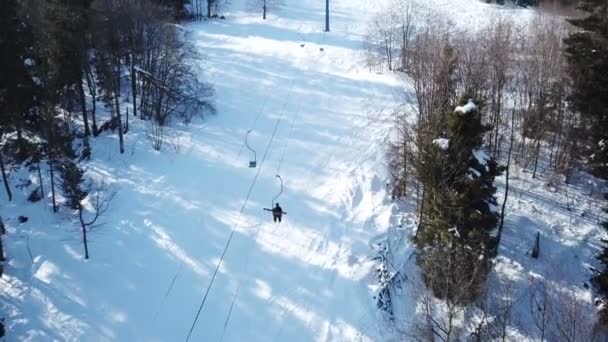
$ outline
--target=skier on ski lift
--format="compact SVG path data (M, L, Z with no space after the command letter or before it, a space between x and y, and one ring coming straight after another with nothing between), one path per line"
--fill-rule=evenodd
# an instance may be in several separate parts
M281 222L282 216L284 214L286 214L287 213L283 211L279 204L280 203L276 203L275 207L271 209L264 208L264 210L271 211L273 215L273 218L274 222Z

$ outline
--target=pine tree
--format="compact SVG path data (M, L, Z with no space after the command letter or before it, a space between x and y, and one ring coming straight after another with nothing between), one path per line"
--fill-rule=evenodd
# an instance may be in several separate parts
M608 146L608 135L605 128L608 127L608 15L608 2L604 0L580 0L579 9L585 13L586 17L569 20L571 24L581 29L572 33L565 41L566 45L566 56L573 83L573 92L570 101L575 110L579 111L584 118L588 119L588 124L591 149L589 153L593 169L596 174L604 178L608 178Z
M64 129L62 123L56 120L56 109L51 106L47 106L40 112L44 122L41 131L44 132L44 143L42 144L41 153L47 159L50 173L51 192L53 211L57 212L58 206L56 200L56 188L55 184L58 175L61 181L59 183L69 203L67 204L73 209L78 209L77 203L81 193L77 188L81 186L82 180L78 181L76 176L78 172L71 170L75 166L73 160L77 157L72 146L73 142L73 135Z
M495 240L496 229L499 218L495 196L496 189L493 184L494 180L503 170L494 159L488 157L482 149L484 134L490 129L482 124L480 113L476 105L471 101L446 114L447 120L444 133L435 141L432 148L423 157L423 163L428 165L429 175L426 179L425 190L425 208L422 213L423 217L416 241L421 251L420 258L422 269L432 287L433 279L451 277L433 266L437 264L432 258L454 257L458 263L465 263L468 267L462 268L470 271L468 284L473 284L469 290L469 298L459 298L464 301L475 297L477 286L482 284L488 269L488 260L494 256L496 251ZM446 289L432 288L439 297L451 297Z
M61 185L64 195L67 201L67 205L72 209L77 210L81 210L81 202L87 195L86 191L83 190L84 172L73 160L65 160L60 167L60 175L62 180Z
M605 298L608 297L608 240L602 238L602 243L604 244L604 248L600 255L597 257L601 264L603 269L595 274L593 279L596 285L601 296ZM608 325L608 306L605 302L604 305L600 311L600 320L603 325ZM603 228L608 231L608 220L602 223ZM608 206L604 210L605 213L608 213ZM605 194L605 197L608 198L608 194Z
M0 139L4 133L16 132L17 148L12 150L17 152L12 154L19 162L27 157L27 141L24 137L24 132L35 120L35 111L40 95L42 85L39 78L32 74L32 70L38 57L35 50L35 42L30 23L24 19L22 4L16 0L8 0L2 2L2 13L0 17L0 65L3 69L0 73L0 120Z
M574 109L578 111L587 121L587 125L590 149L588 153L592 171L599 177L608 178L608 134L606 130L608 124L608 2L604 0L580 0L577 7L586 14L584 17L568 20L580 30L574 32L565 40L566 46L566 56L573 85L570 101ZM608 297L608 241L603 239L604 248L598 258L604 268L596 273L594 280L602 296ZM608 325L608 307L604 306L600 313L600 320L604 325ZM608 223L604 223L603 228L608 230Z
M85 136L90 135L85 93L83 82L85 65L88 61L87 41L90 0L53 0L45 3L45 15L43 19L43 27L41 34L42 44L45 48L49 61L49 77L52 81L49 85L65 97L78 98L78 103L82 116Z
M124 129L122 121L121 105L122 77L123 58L125 55L125 43L123 30L119 30L121 27L120 16L121 8L115 6L111 3L103 2L94 2L93 9L96 13L94 26L97 40L96 53L96 68L99 87L103 92L102 99L106 106L111 111L112 117L110 126L112 129L117 128L119 137L119 149L120 153L124 153Z

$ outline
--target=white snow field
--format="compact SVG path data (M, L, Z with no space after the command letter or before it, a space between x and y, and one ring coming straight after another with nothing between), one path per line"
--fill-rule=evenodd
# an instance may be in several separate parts
M186 126L174 125L161 152L155 152L146 136L146 123L134 118L125 142L126 152L119 155L116 136L105 133L92 141L93 159L87 166L87 175L107 184L116 194L100 225L90 236L90 259L85 261L77 223L67 209L54 215L48 206L26 202L24 190L0 209L7 226L6 253L8 257L0 293L10 341L185 341L257 341L382 341L390 338L369 291L373 279L370 241L377 241L401 219L404 229L396 254L410 255L412 249L407 238L415 225L412 208L387 199L385 151L393 123L390 114L403 87L403 79L390 74L379 75L363 67L363 42L367 22L386 1L332 0L331 32L324 33L324 0L290 0L263 22L260 13L248 10L245 1L233 0L224 20L185 24L186 38L194 41L205 57L205 79L215 85L217 114ZM527 173L519 173L514 184L497 268L499 275L514 278L518 295L525 291L529 277L536 274L561 282L561 288L574 288L584 301L592 303L591 291L582 288L598 247L597 208L595 201L603 184L577 184L553 194L543 187L545 180L532 180ZM445 11L461 26L475 27L499 8L474 0L424 2ZM405 290L396 302L396 312L406 321L415 309ZM281 189L279 174L285 186L277 200L287 214L276 224L267 210ZM536 262L526 254L536 231L542 231L541 258ZM250 129L248 143L257 153L257 168L247 167L253 154L243 144ZM411 258L405 270L416 273L415 262ZM28 222L19 225L17 215L28 216ZM12 177L13 184L20 182L20 173ZM521 304L522 316L529 306ZM553 266L563 272L551 272Z

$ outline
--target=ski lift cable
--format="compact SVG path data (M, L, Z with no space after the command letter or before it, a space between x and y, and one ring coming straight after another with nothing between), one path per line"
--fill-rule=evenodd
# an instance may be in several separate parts
M268 92L260 109L255 116L253 122L248 126L250 127L248 130L247 134L249 134L253 129L256 125L258 120L261 115L265 110L267 104L270 97L273 92ZM242 144L238 154L239 158L246 144Z
M289 138L291 138L295 124L299 119L301 111L301 103L299 103L296 112L295 116L292 118L288 134L288 139L283 146L283 150L281 155L277 169L276 175L281 181L281 191L273 200L273 207L274 205L274 200L282 193L283 189L283 183L282 179L279 174L281 169L289 142ZM224 324L221 340L223 340L226 331L232 314L234 305L237 301L240 290L240 283L239 283L236 290L232 300L231 305ZM293 287L288 291L287 296L288 297L297 290L297 287ZM318 56L320 57L314 59L314 62L318 62L323 56ZM246 265L247 266L251 258L247 258ZM282 115L284 114L284 110L286 106L286 102L283 108ZM259 232L259 227L255 235L256 237Z
M280 116L277 120L272 134L270 138L259 167L253 179L243 204L239 212L239 215L235 224L230 234L213 274L210 282L206 290L196 315L186 338L186 342L189 341L205 303L211 288L215 280L220 267L223 262L225 256L233 237L243 212L247 204L259 176L261 170L271 146L279 126L284 116L284 111L282 111ZM289 91L293 88L294 81L293 79Z
M182 266L183 268L184 261L182 260L170 283L169 287L167 289L157 309L154 314L152 322L155 323L159 313L170 293L175 283L181 272Z
M240 292L241 283L237 281L238 284L232 299L229 311L225 320L220 341L223 341L233 310L235 303L237 303L238 296ZM277 176L281 181L281 191L273 200L273 207L274 205L274 200L282 193L283 189L283 184L282 179L277 172L276 178ZM283 161L283 157L285 153L285 144L284 147L277 171L279 171ZM260 228L261 225L256 225L256 232L254 235L253 240L255 240L261 229ZM282 108L282 112L281 116L285 115L285 110L287 106L287 99ZM246 258L245 265L244 269L247 269L251 258ZM299 114L301 106L299 104L297 109L295 118L297 118ZM289 135L291 135L291 131L293 127L294 119L292 118Z
M226 331L227 326L231 317L232 312L238 296L241 287L241 283L237 281L237 287L234 293L230 307L229 311L225 320L220 341L221 342L223 341ZM254 234L252 239L255 241L257 238L258 233L259 235L261 223L249 227L244 227L247 228L256 228L256 233ZM251 259L252 258L247 258L246 260L244 269L248 269L249 263Z
M291 137L295 123L299 118L301 107L300 103L296 111L296 115L292 118L290 126L288 135L288 139L283 146L283 149L277 170L277 176L281 182L281 190L278 195L273 198L273 205L274 207L274 202L283 191L283 181L279 174L281 168L283 163L287 147L289 143L289 138ZM223 340L226 330L232 314L234 305L237 299L240 289L240 283L239 283L236 290L232 300L231 305L224 324L221 340ZM284 112L287 102L283 106L281 117L283 116ZM292 288L289 294L293 293L296 288ZM321 56L320 56L314 60L317 61L321 59ZM256 231L255 237L259 233L260 229ZM247 258L246 264L248 265L250 258ZM324 42L324 36L323 39Z
M292 287L285 292L284 297L289 298L293 294L301 288L297 285ZM299 107L296 115L292 121L289 134L288 136L291 137L295 123L298 120L300 112L300 107ZM283 156L281 156L281 160L277 169L277 173L279 173L281 167L283 162L284 154L285 156L285 151L289 142L289 139L284 146ZM275 337L275 341L281 334L283 329L284 322L282 322L281 326ZM284 305L282 309L284 313L292 311L292 308L288 309ZM306 301L306 309L310 308L312 305L311 301ZM328 264L330 260L326 260L323 265L320 269L324 269ZM325 232L323 240L327 235L330 228L328 227ZM273 301L277 302L274 297L268 300L268 304ZM307 259L307 263L312 257L312 256ZM320 56L317 60L317 61L321 59Z
M253 129L257 123L261 115L265 109L272 92L269 92L265 97L262 105L260 109L257 113L253 121L249 126L250 128L247 132L248 135ZM165 295L158 310L156 311L160 311L164 305L165 301L172 289L173 284L182 271L182 265L180 264L172 281L168 291ZM258 159L256 158L257 152L254 150L248 145L247 137L246 135L246 140L241 146L238 153L236 158L240 157L244 148L244 147L248 147L254 154L254 160ZM159 313L157 312L155 316Z
M233 296L230 308L224 323L223 329L220 341L223 341L233 310L234 305L237 301L240 290L241 285L239 281L236 291ZM274 206L274 202L279 196L283 191L283 180L279 174L284 158L286 150L288 144L288 140L283 146L282 154L277 168L277 172L276 177L280 178L281 184L281 190L278 195L274 196L272 205ZM300 114L301 104L299 104L296 111L296 115L292 118L288 135L290 137L293 130L294 124L298 119ZM253 239L255 240L260 231L259 226L255 233ZM245 264L245 269L247 269L249 262L252 258L247 258ZM286 104L285 104L282 111L284 115ZM294 291L290 291L290 295L291 293Z
M294 117L291 122L291 123L287 137L287 140L283 146L283 150L280 158L276 173L278 175L280 174L281 168L283 163L287 148L289 144L289 138L290 140L292 135L295 124L295 123L299 118L301 107L299 104Z

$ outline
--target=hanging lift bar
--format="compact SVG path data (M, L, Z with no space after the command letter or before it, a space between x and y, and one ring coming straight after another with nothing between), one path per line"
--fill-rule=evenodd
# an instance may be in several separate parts
M248 130L246 135L245 144L248 149L253 152L253 161L252 159L249 163L249 167L251 168L255 168L257 165L257 155L256 151L249 146L248 141L248 137L252 130Z
M280 189L279 193L275 196L273 197L272 202L271 208L263 208L263 210L271 212L273 212L273 210L275 206L275 202L278 197L282 194L283 190L283 181L280 175L277 174L276 176L280 181ZM287 214L287 213L283 211L281 214Z
M280 180L281 188L280 186L280 191L272 200L272 204L271 208L274 208L274 204L276 199L282 194L283 190L283 181L280 175L277 174L276 177Z

